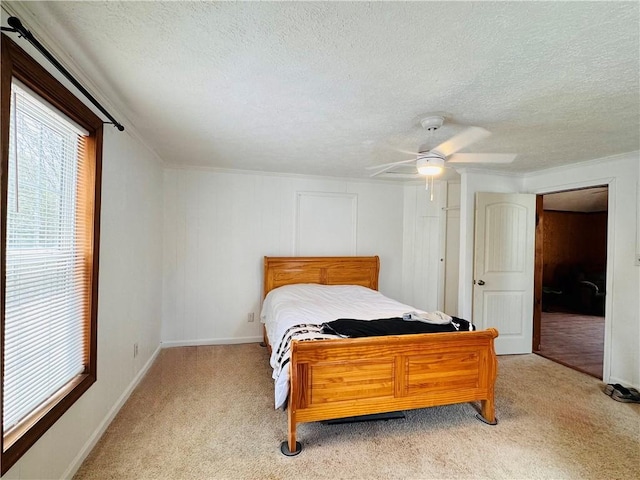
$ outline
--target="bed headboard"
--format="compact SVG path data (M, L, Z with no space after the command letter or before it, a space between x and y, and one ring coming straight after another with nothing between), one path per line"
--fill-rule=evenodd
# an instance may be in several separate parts
M273 289L284 285L300 283L315 283L329 285L359 285L378 290L378 279L380 263L378 256L360 257L268 257L264 256L264 273L263 298Z

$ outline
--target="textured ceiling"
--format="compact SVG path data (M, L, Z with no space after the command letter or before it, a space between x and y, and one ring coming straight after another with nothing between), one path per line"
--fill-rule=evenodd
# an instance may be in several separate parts
M68 61L90 80L99 98L106 99L126 126L133 128L166 164L335 176L366 177L365 167L412 157L404 152L433 147L471 124L490 130L494 134L462 151L519 154L513 164L482 168L515 172L525 172L640 150L640 2L112 2L10 2L32 32L64 51ZM419 126L419 119L432 112L445 116L446 124L431 136Z
M600 187L581 189L548 194L543 195L543 206L544 210L552 210L582 212L603 212L608 211L608 187Z

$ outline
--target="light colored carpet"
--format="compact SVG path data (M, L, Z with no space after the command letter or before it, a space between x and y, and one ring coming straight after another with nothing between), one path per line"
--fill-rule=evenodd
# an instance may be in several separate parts
M283 457L278 444L286 438L286 414L273 410L273 396L267 350L256 344L190 347L165 349L76 474L75 479L414 479L443 478L568 479L637 479L640 472L640 404L622 404L603 394L601 381L536 355L499 357L499 376L496 390L498 426L487 426L476 420L474 406L465 404L409 411L406 419L337 425L319 423L301 424L297 432L304 449L298 457Z

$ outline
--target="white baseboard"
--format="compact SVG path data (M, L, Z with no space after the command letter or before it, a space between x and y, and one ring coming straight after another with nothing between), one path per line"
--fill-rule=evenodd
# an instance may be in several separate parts
M257 343L263 341L263 336L256 336L254 337L244 337L224 338L206 339L190 340L168 341L161 341L161 348L167 348L189 346L221 345L236 344Z
M155 360L163 346L159 345L146 363L119 398L100 424L85 444L68 468L62 477L66 479L73 477L83 462L102 436L111 422L127 400L135 388L147 372Z

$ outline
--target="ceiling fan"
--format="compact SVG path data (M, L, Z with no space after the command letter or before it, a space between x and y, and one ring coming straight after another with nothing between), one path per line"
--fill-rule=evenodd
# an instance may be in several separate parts
M439 175L448 163L463 163L467 164L488 163L511 163L515 158L517 154L469 153L456 153L466 147L491 135L489 131L479 127L471 126L430 150L416 153L416 157L391 163L367 167L367 170L374 170L370 177L374 177L384 173L393 174L393 169L400 165L415 162L417 174L411 175L411 178L419 176L433 177ZM420 123L428 132L434 132L444 124L444 116L429 116L422 119Z

